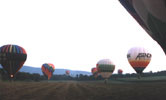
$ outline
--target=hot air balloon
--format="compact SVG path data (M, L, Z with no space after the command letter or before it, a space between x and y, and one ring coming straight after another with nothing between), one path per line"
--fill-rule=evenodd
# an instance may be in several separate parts
M149 51L142 47L134 47L132 48L128 51L127 56L128 61L130 64L138 74L141 74L146 67L147 67L151 60L152 55L151 54Z
M45 63L41 66L43 67L41 68L44 75L45 76L49 79L48 80L52 77L53 73L55 70L55 68L53 64L49 63Z
M95 67L91 69L91 71L94 77L97 78L98 76L98 72L96 67Z
M153 39L157 41L164 51L166 55L166 52L166 20L166 5L165 0L119 0L120 2L124 7L134 18L142 27Z
M118 69L118 74L120 74L120 76L123 72L123 70L122 69Z
M112 74L115 68L115 65L111 60L107 59L103 59L99 61L98 61L96 66L99 74L105 79L105 84L107 81L107 80Z
M70 73L70 71L68 70L66 70L66 75L69 75Z
M1 47L0 48L0 62L2 66L7 72L10 76L10 78L14 78L15 74L20 70L26 60L27 56L27 54L25 50L25 49L20 46L16 45L8 44L9 45L5 45Z

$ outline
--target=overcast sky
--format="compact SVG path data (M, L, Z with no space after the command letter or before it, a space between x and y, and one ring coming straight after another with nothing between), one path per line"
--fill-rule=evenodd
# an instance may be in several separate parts
M1 36L0 43L1 46L7 44L14 44L22 46L26 51L28 56L26 61L24 65L36 67L40 67L44 63L53 63L55 66L55 68L65 68L74 70L78 70L91 71L91 68L96 66L96 63L101 59L109 59L113 61L116 65L115 74L119 68L120 69L124 70L124 73L133 73L135 72L128 62L126 57L128 50L134 46L143 46L149 50L152 54L152 59L149 65L144 71L145 72L153 71L154 72L164 70L166 70L166 58L164 53L160 46L142 29L139 25L128 13L121 5L117 0L0 0L0 32Z

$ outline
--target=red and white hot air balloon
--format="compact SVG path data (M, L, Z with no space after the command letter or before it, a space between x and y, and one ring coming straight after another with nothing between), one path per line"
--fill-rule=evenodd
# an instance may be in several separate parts
M65 75L67 75L71 74L70 73L69 69L68 71L67 69L65 73L67 74Z
M134 47L130 49L127 54L127 58L130 64L138 74L141 74L146 67L147 67L151 60L152 55L149 51L142 47Z
M96 79L98 76L98 71L96 67L93 67L91 70L91 72Z

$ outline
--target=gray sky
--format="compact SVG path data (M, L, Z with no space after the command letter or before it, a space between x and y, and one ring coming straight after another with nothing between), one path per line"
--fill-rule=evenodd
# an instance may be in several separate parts
M53 63L55 66L55 68L65 68L69 69L78 70L91 71L91 68L96 66L96 63L101 59L109 59L113 61L116 65L115 74L119 68L125 71L123 73L131 73L135 72L129 64L126 57L128 50L134 46L143 46L147 48L152 54L152 59L150 63L144 72L166 70L166 58L164 53L160 46L146 33L128 13L121 5L117 0L0 0L0 32L1 36L0 43L1 46L7 44L14 44L22 46L26 50L28 55L27 60L24 65L39 67L44 63Z

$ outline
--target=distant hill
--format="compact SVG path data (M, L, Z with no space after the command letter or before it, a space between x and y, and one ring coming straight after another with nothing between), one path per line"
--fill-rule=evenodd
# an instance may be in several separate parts
M91 75L91 73L86 71L79 71L75 70L63 69L56 69L54 72L54 74L60 75L65 74L65 71L68 70L70 71L70 75L72 76L76 76L77 74L90 75ZM32 74L33 73L37 73L41 75L43 75L42 70L41 72L41 68L39 68L28 66L23 66L20 70L20 72L27 72ZM1 64L0 67L1 68L2 68Z

